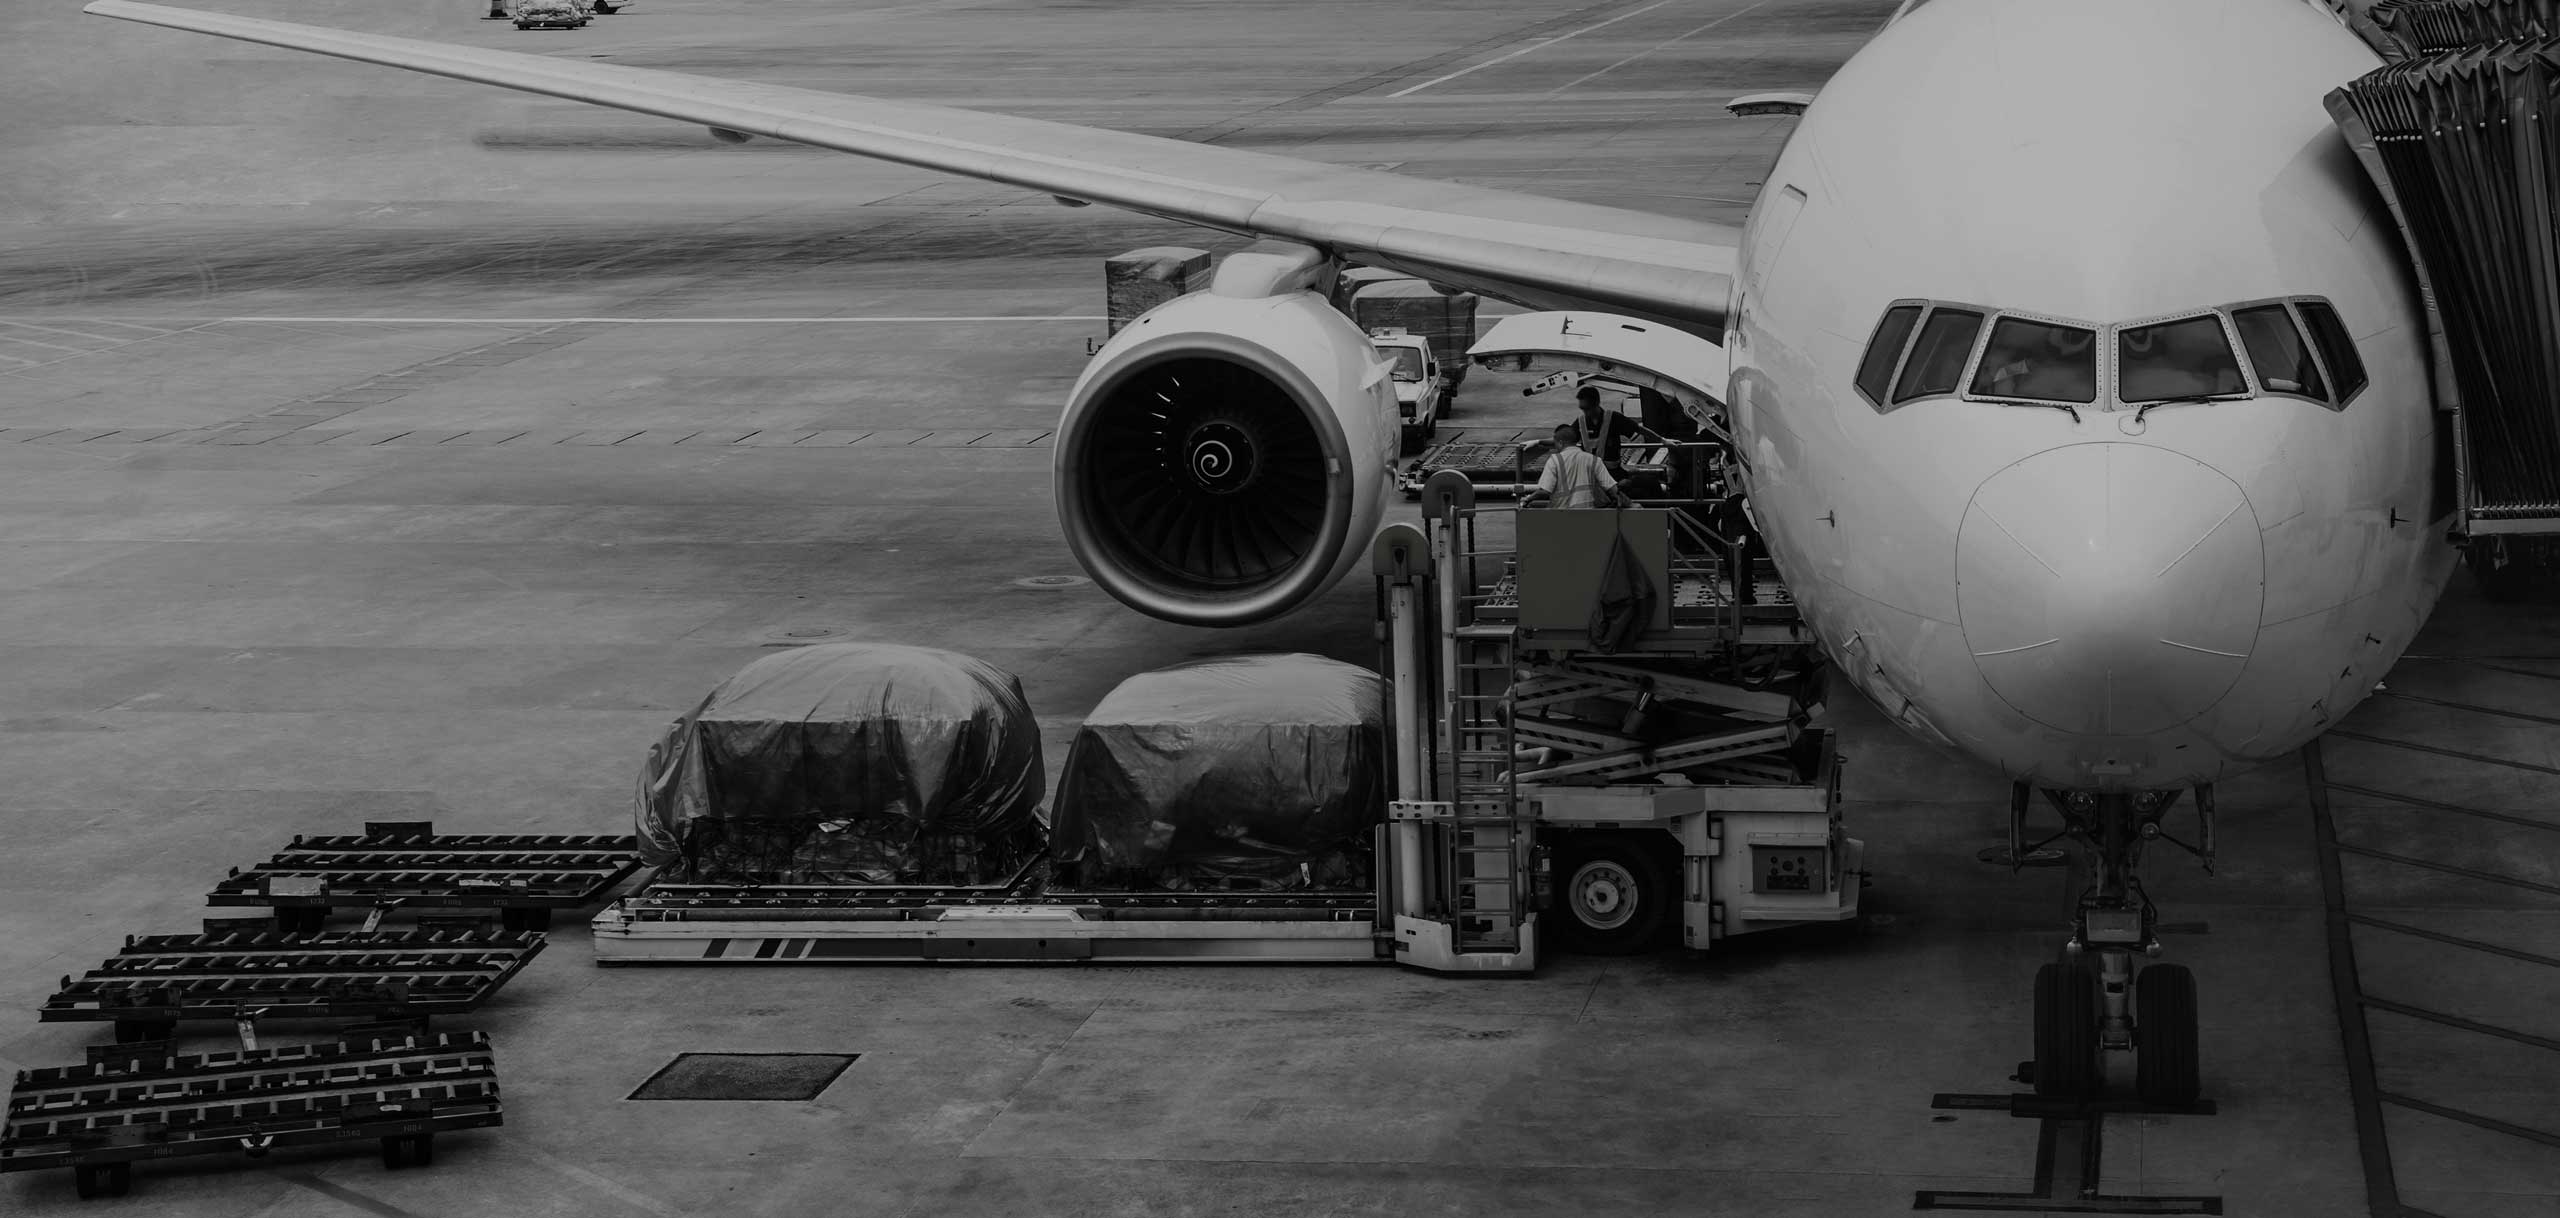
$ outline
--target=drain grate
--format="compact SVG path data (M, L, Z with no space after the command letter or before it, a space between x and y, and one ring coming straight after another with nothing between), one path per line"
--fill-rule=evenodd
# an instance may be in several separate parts
M681 1053L627 1097L631 1100L691 1100L792 1101L814 1099L858 1058L856 1054L732 1053Z

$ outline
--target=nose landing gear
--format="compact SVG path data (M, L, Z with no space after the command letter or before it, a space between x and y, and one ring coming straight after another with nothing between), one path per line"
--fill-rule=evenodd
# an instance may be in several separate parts
M2144 844L2161 839L2197 855L2210 875L2213 868L2213 793L2208 785L2196 788L2199 839L2193 846L2164 832L2161 821L2178 800L2179 791L2125 793L2047 792L2065 827L2037 847L2066 839L2089 850L2093 882L2082 892L2061 960L2038 969L2034 1007L2034 1059L2022 1065L2020 1076L2042 1097L2094 1101L2105 1088L2105 1052L2133 1052L2137 1095L2146 1108L2180 1110L2197 1106L2201 1090L2196 985L2191 971L2176 964L2150 964L2136 971L2136 957L2158 956L2157 911L2135 874ZM2011 802L2010 859L2023 861L2034 850L2023 842L2031 791L2026 783L2018 783Z

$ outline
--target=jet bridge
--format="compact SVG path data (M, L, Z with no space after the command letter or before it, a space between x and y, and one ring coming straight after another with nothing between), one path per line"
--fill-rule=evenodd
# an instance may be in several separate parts
M2519 556L2547 566L2560 534L2560 242L2560 180L2547 172L2560 158L2560 40L2545 35L2534 5L2391 3L2374 6L2366 37L2394 61L2329 94L2327 109L2387 201L2402 231L2428 304L2437 405L2449 415L2452 509L2476 570L2487 576Z
M1745 555L1671 506L1621 512L1525 512L1512 504L1478 505L1464 476L1442 473L1425 492L1423 521L1382 530L1372 550L1392 710L1393 799L1373 838L1375 889L1358 892L1076 892L1030 885L956 890L872 886L651 884L606 908L592 923L599 963L1105 962L1388 961L1446 973L1526 973L1559 941L1604 954L1642 949L1677 926L1682 943L1701 951L1734 934L1854 918L1862 879L1862 845L1841 832L1838 757L1815 716L1821 696L1817 654L1770 573L1757 604L1740 603L1732 576ZM1589 628L1606 572L1592 560L1622 539L1653 596L1639 623L1600 639Z

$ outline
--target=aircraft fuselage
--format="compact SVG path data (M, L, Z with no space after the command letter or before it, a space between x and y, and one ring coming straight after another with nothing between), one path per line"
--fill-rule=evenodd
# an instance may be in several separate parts
M2323 110L2322 96L2380 61L2322 10L2290 0L1933 0L1884 31L1829 82L1780 155L1746 229L1730 330L1729 410L1759 525L1804 615L1845 677L1902 725L2042 786L2094 790L2164 789L2202 783L2298 748L2358 703L2413 640L2450 573L2422 307L2392 220ZM2365 383L2341 402L2347 367L2320 393L2289 393L2269 358L2203 402L2156 401L2155 340L2222 330L2236 356L2251 351L2232 306L2307 328L2305 311L2263 308L2283 300L2327 302L2351 339ZM1984 335L1953 390L1881 402L1860 391L1862 361L1890 306L1905 300L1983 312ZM2000 396L1991 326L2012 315L2089 331L2096 372L2089 400L2033 403ZM2137 328L2183 315L2216 319L2179 330Z

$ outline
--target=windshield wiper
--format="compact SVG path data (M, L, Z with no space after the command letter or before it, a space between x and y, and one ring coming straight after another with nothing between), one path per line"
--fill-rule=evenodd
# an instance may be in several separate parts
M2143 422L2151 409L2161 406L2183 404L2210 404L2222 401L2240 400L2247 397L2247 393L2228 393L2224 394L2189 394L2149 400L2140 404L2134 417L2137 423Z

